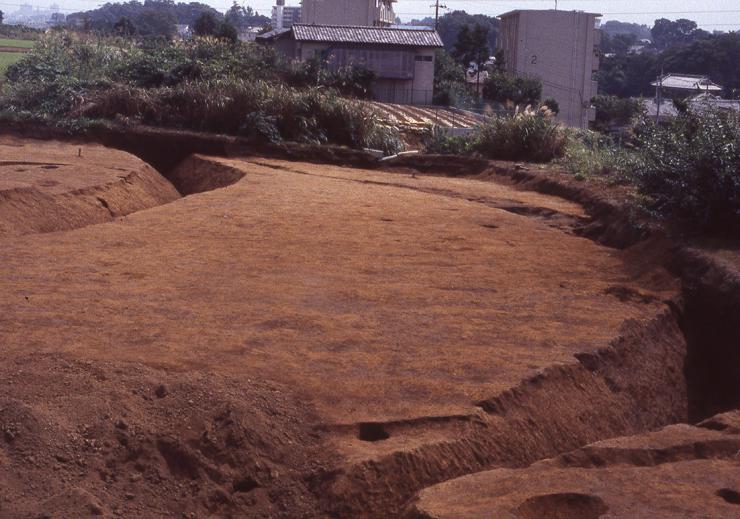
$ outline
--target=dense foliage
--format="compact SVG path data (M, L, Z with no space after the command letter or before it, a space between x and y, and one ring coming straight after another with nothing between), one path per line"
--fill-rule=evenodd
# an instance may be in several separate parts
M117 3L107 3L100 7L89 11L74 13L67 16L66 21L68 26L105 34L122 34L116 27L123 19L128 20L132 28L131 34L146 36L157 36L172 37L176 31L176 24L193 26L198 18L204 15L209 15L219 22L224 20L237 29L242 29L249 26L263 26L269 24L269 18L261 16L249 7L243 7L234 3L225 16L209 5L200 2L176 3L172 0L146 0L142 1L132 0L127 2Z
M635 181L641 191L649 197L650 207L661 214L668 214L687 219L695 223L726 230L731 227L740 231L740 119L736 113L716 111L697 112L687 111L665 126L659 126L646 119L638 128L638 152L633 172Z
M458 41L460 31L465 27L470 28L480 25L486 32L486 46L490 49L494 49L496 45L496 39L500 23L499 20L494 17L478 14L473 15L465 12L456 10L445 14L439 18L437 30L443 42L447 52L452 52L456 42ZM424 25L434 27L434 19L430 17L419 20L411 20L410 25Z
M442 131L433 132L427 144L428 150L436 153L465 154L474 153L493 159L541 162L547 162L563 155L567 141L568 133L553 120L552 113L545 108L537 110L528 109L518 112L511 116L502 116L490 117L470 135L463 137L454 137L447 135Z
M614 20L610 20L601 24L600 29L602 33L602 36L612 37L620 34L633 35L638 39L651 39L651 30L648 26L635 23L622 22Z
M724 86L728 95L733 96L740 87L740 70L737 65L740 61L740 33L709 34L701 33L690 37L677 38L678 43L668 46L660 52L646 52L639 54L627 54L623 46L618 49L612 47L611 51L618 51L615 55L603 58L598 75L600 93L622 97L654 95L654 87L649 86L662 71L687 74L708 75L714 81Z
M466 25L462 27L459 33L453 49L453 56L465 67L474 64L478 70L487 62L491 54L491 51L487 43L489 29L485 26L478 23L471 27Z
M536 105L538 104L542 94L542 84L538 79L525 77L518 77L496 71L492 71L483 86L483 96L485 99L498 102L502 104L511 104L519 106Z
M9 25L0 23L0 38L14 39L33 40L38 39L44 32L40 30L20 25Z
M537 111L527 110L512 117L491 117L472 134L464 137L452 137L441 131L433 131L426 146L429 152L467 155L476 154L489 158L538 162L555 161L579 179L599 179L611 183L632 184L641 196L641 204L656 215L680 220L689 227L740 235L740 117L734 112L706 110L688 110L666 125L656 125L650 118L638 118L629 147L620 146L609 137L597 132L566 129L556 124L544 107Z
M288 140L377 148L389 153L399 150L400 144L394 130L388 129L365 103L339 97L337 89L351 82L357 71L322 72L310 87L295 81L296 68L304 65L284 62L271 50L255 44L229 43L222 40L202 39L177 43L150 41L140 43L119 39L98 39L79 41L67 36L44 38L18 63L8 69L0 100L0 110L7 116L55 121L115 120L129 124L139 123L243 135L269 141Z
M599 95L592 98L592 105L596 110L596 118L593 124L593 129L603 132L606 132L616 127L621 127L629 125L639 115L644 114L644 108L643 104L639 99L629 98L620 98L615 96Z

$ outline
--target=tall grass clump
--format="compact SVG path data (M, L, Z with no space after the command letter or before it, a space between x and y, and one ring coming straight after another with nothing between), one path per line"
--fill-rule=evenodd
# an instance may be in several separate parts
M740 117L735 113L709 109L701 111L689 111L680 115L665 126L660 126L646 119L637 127L638 154L633 171L633 179L639 190L647 197L649 208L659 214L680 218L701 226L727 230L740 231Z
M611 183L628 183L634 168L635 155L633 151L620 147L608 136L593 131L583 130L570 130L568 136L562 157L556 161L578 180L582 180L598 178L607 180Z
M535 162L547 162L563 155L567 141L567 134L554 120L551 113L544 107L539 110L527 109L510 117L492 117L481 126L473 147L480 154L489 158L507 160L521 160Z

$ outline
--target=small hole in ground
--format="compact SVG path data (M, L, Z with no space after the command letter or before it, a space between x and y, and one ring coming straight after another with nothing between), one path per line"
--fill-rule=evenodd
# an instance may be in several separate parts
M248 476L234 481L233 486L233 492L241 492L245 493L250 491L260 486L252 477Z
M390 436L381 423L362 423L359 427L359 433L358 438L363 441L373 442L388 439Z
M726 502L737 505L740 505L740 492L728 488L724 488L717 491L716 493L719 497L723 498Z

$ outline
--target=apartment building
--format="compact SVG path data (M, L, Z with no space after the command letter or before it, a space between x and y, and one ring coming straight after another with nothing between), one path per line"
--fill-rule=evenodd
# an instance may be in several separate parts
M301 23L313 25L335 25L358 26L386 27L395 24L395 15L392 4L397 0L301 0Z
M293 24L301 22L301 6L285 6L285 0L276 0L276 5L272 7L271 25L273 29L291 28Z
M600 40L600 32L598 28L600 14L577 11L537 10L516 10L500 15L501 25L496 47L503 50L506 71L517 76L536 77L542 81L543 99L554 98L560 106L559 120L570 126L588 129L588 123L596 117L590 101L597 93L597 85L593 75L599 69L598 47Z

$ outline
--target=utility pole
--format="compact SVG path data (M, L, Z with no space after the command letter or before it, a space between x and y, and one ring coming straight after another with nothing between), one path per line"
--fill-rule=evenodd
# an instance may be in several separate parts
M435 23L434 27L436 31L438 27L439 13L440 7L441 9L445 9L448 7L445 5L440 5L440 4L439 0L435 0L435 4L429 7L434 7L435 9Z
M656 101L657 105L656 114L656 125L659 124L660 113L662 98L662 82L664 74L661 66L661 71L660 76L657 81L656 92Z

